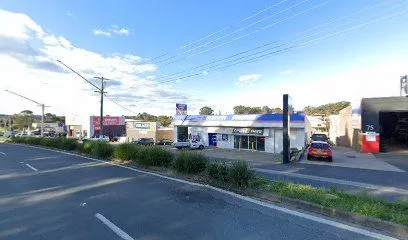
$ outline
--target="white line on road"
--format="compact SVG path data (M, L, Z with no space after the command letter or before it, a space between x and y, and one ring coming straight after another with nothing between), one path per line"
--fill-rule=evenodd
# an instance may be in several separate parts
M6 153L2 152L0 152L0 154L4 155L5 157L6 155Z
M261 172L287 176L305 179L325 182L332 183L357 187L373 190L384 192L397 193L404 194L408 194L408 190L400 188L378 185L364 183L344 180L336 179L332 178L322 177L310 175L281 171L267 169L255 168L253 169L257 171Z
M78 157L87 159L93 161L100 162L137 172L158 177L195 186L198 186L211 189L243 200L249 202L272 209L296 216L320 223L332 226L336 228L342 229L357 233L366 236L373 238L379 239L392 240L398 240L398 239L386 235L361 228L330 220L310 214L305 213L297 211L282 207L276 205L271 203L265 202L224 190L216 187L211 186L170 177L158 174L129 167L118 164L76 154L57 150L49 149L33 146L21 145L23 146L45 150L56 152L64 154Z
M125 232L118 227L113 223L106 218L101 214L96 212L95 217L103 223L119 236L123 239L128 240L135 240Z
M25 164L25 165L34 171L38 171L39 170L35 168L29 164Z

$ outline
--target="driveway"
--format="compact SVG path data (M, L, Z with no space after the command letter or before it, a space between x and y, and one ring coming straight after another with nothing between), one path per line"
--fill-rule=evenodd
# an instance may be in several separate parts
M333 166L349 168L354 168L370 170L388 171L395 172L405 172L404 170L386 162L376 157L372 154L362 153L350 148L336 146L332 147L333 155L333 162L329 162L313 160L314 161L306 160L305 155L300 162L304 164L321 165Z

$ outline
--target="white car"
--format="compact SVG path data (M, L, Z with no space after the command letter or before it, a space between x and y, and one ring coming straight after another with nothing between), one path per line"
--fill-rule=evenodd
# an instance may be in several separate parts
M14 137L26 137L29 135L26 133L18 133L14 135L16 136Z
M109 137L104 135L100 135L98 136L94 136L90 138L89 138L85 140L94 141L102 141L109 142Z

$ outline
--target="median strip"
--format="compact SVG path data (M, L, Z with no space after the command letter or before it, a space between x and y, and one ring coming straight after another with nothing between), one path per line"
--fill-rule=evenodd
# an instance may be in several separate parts
M101 214L96 212L95 217L108 227L110 229L114 232L120 237L123 239L128 240L135 240L125 232L118 227L113 223L106 218Z
M39 170L29 164L25 164L25 165L34 171L38 171Z

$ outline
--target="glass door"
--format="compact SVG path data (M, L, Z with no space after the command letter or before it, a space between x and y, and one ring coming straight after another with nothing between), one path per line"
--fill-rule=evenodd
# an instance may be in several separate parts
M236 149L240 148L240 136L234 136L234 148Z
M250 150L256 150L257 148L257 137L253 136L249 136L249 146L248 146Z
M248 141L248 136L241 136L241 149L248 149L249 146Z

